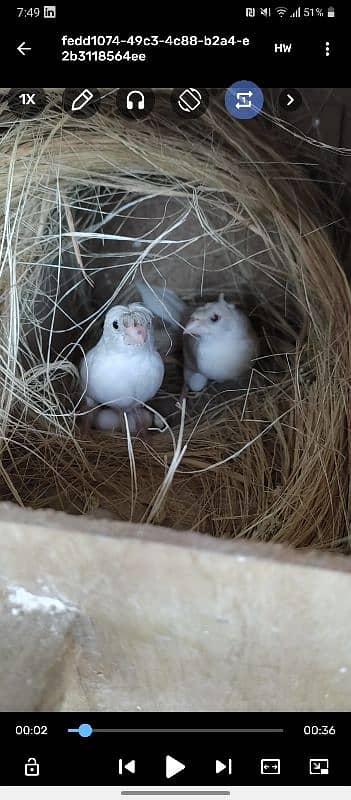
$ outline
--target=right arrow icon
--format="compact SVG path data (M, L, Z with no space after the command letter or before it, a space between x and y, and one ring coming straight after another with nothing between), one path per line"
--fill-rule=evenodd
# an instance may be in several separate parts
M302 103L302 96L298 89L294 88L289 88L282 91L279 96L279 105L286 111L294 111L298 109Z
M166 777L167 779L171 778L175 775L184 770L186 765L181 762L170 755L166 755Z

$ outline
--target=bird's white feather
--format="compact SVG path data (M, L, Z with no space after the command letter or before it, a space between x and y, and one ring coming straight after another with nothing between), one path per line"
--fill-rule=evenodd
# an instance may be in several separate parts
M146 307L155 315L165 322L175 327L182 323L187 312L187 305L176 293L169 289L151 286L140 280L136 282L136 287Z

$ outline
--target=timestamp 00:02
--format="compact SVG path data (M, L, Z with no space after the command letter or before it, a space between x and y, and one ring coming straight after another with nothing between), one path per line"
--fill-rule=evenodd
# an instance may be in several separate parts
M26 724L22 725L16 725L15 730L16 735L47 735L48 731L47 725L42 725L36 724L32 726Z

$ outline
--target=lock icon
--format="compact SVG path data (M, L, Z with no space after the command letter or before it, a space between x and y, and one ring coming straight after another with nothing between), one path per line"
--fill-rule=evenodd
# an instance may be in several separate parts
M24 773L25 771L25 776L39 776L39 764L34 757L30 757L25 764Z

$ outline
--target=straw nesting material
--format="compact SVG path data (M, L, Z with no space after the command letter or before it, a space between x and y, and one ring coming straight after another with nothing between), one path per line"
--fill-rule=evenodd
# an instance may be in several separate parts
M218 98L201 119L177 124L161 94L155 113L139 124L116 117L112 107L83 122L62 114L58 90L47 91L51 103L39 119L14 123L8 111L1 114L3 133L0 167L1 239L1 498L34 507L52 507L85 514L104 510L117 518L147 521L183 529L194 529L216 536L243 536L307 546L348 549L350 525L350 290L329 238L339 212L321 198L317 181L311 181L300 150L295 158L293 131L279 142L277 119L243 123L227 117ZM174 341L166 349L166 381L155 403L162 432L153 431L145 442L125 433L84 435L79 425L80 401L77 367L83 351L97 339L107 307L135 298L134 280L141 279L176 290L184 299L211 299L221 290L248 312L260 338L261 353L247 382L236 386L211 385L207 391L176 408L180 387L180 354ZM314 159L318 159L317 143L310 143Z

